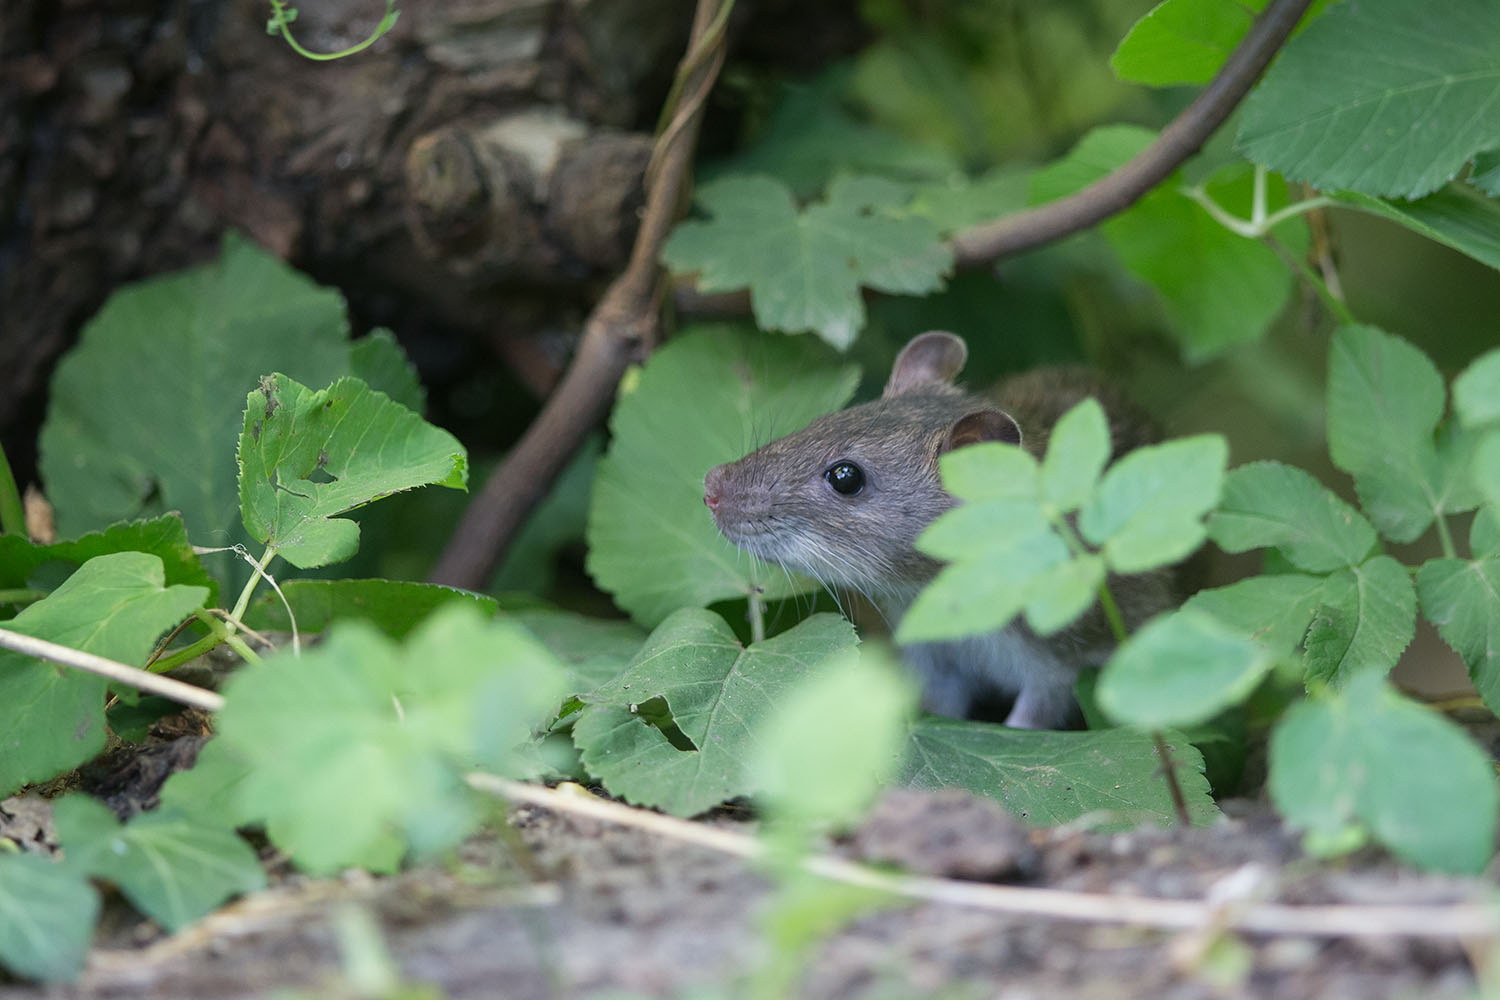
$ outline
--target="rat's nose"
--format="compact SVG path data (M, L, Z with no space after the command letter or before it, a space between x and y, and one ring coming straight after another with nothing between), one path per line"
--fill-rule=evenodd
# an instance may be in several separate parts
M721 500L722 488L725 466L721 465L713 468L706 474L704 482L704 503L711 510L716 509Z

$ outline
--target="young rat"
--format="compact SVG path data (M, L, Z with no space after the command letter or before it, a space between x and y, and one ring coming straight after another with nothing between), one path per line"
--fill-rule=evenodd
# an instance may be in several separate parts
M984 440L1019 444L1040 458L1055 422L1082 398L1095 396L1108 414L1114 457L1156 438L1151 423L1104 377L1083 368L1043 368L1002 381L990 397L970 394L952 383L968 356L965 341L950 332L930 331L913 338L900 353L880 399L822 417L798 432L772 442L737 461L715 467L705 476L705 501L724 537L756 556L869 597L894 625L942 565L913 548L918 533L957 502L942 488L937 461L947 451ZM1104 662L1114 639L1097 603L1081 620L1053 636L1039 637L1019 620L1001 631L956 641L912 644L903 653L923 681L925 707L944 716L964 717L994 696L1016 696L1005 724L1020 728L1052 728L1064 724L1074 709L1072 689L1079 668ZM1174 602L1166 573L1154 573L1111 580L1111 590L1131 627Z

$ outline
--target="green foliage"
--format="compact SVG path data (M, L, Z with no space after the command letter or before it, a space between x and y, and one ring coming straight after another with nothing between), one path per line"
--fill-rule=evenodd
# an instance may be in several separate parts
M756 563L720 538L702 502L703 476L711 466L740 457L758 444L798 429L848 400L859 374L852 366L836 364L827 350L808 340L768 339L730 328L708 327L684 333L655 353L634 387L622 393L611 417L612 442L596 476L588 526L588 569L597 584L643 625L654 627L679 608L756 595L771 600L813 589L811 583Z
M896 214L911 197L907 188L874 177L837 177L829 186L827 199L799 211L790 191L770 177L725 178L698 191L697 201L712 218L680 224L661 252L667 266L697 273L699 290L709 292L748 288L757 324L765 329L795 333L812 330L836 348L847 349L866 321L860 286L897 294L923 294L937 290L952 267L951 252L939 242L936 229L922 217Z
M1274 547L1293 567L1313 573L1358 566L1378 543L1374 530L1363 516L1304 471L1268 460L1239 467L1227 474L1222 501L1208 521L1210 536L1227 551L1241 552L1260 547Z
M1120 78L1153 86L1207 83L1250 27L1254 15L1247 6L1227 0L1164 0L1133 26L1111 58L1110 65Z
M272 12L266 26L267 33L274 36L280 34L291 48L304 58L316 61L326 61L347 57L366 49L395 26L399 13L395 6L395 0L386 0L384 14L371 33L362 41L333 53L318 53L305 49L293 36L290 26L298 17L298 9L287 5L286 0L270 0Z
M1426 238L1454 249L1493 268L1500 269L1500 204L1465 185L1450 185L1416 201L1389 201L1350 191L1338 192L1332 195L1336 202L1394 222Z
M1457 726L1398 694L1373 673L1359 675L1343 692L1294 705L1272 735L1270 792L1286 819L1316 835L1330 836L1354 822L1362 825L1396 853L1426 868L1478 873L1493 855L1500 798L1492 765Z
M337 621L365 620L392 639L401 639L436 609L451 603L470 605L486 616L493 615L498 607L494 599L466 591L439 585L378 579L352 580L292 580L280 586L286 605L277 594L267 593L250 606L244 618L246 625L257 630L289 631L294 619L299 629L308 632L322 632Z
M1448 0L1437 17L1429 7L1400 0L1374 0L1335 5L1287 45L1245 104L1237 143L1249 158L1319 188L1347 188L1375 196L1414 198L1428 194L1450 180L1473 155L1500 147L1500 126L1488 112L1500 91L1500 10L1486 0Z
M71 980L82 969L100 907L99 894L72 869L34 855L0 852L0 962L20 976L45 981Z
M0 536L0 588L43 586L52 581L44 579L61 567L71 570L98 556L129 551L149 553L159 558L163 566L165 584L205 587L209 592L208 603L212 603L217 593L217 582L207 574L193 551L180 515L167 514L151 519L116 524L102 531L90 532L77 538L48 545L35 544L20 536Z

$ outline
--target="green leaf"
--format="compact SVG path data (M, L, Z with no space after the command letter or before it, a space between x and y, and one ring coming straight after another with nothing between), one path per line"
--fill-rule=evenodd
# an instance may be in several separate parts
M957 787L994 799L1016 816L1036 824L1054 826L1091 816L1104 828L1125 829L1145 823L1174 824L1175 814L1153 742L1147 734L1127 729L1073 732L1015 730L991 724L925 716L913 724L901 782L917 788ZM1201 755L1186 741L1171 737L1177 772L1194 824L1208 824L1218 816L1203 775Z
M1267 460L1235 468L1226 478L1223 498L1208 522L1209 536L1225 551L1239 552L1272 545L1295 567L1312 573L1359 565L1377 544L1375 531L1363 516L1303 470Z
M831 353L816 342L764 336L730 328L705 327L683 333L654 353L634 389L621 393L611 418L612 441L597 473L589 516L587 569L597 584L639 623L654 627L675 610L758 593L769 601L814 589L814 584L752 560L721 538L703 502L703 477L712 466L741 457L755 443L792 432L848 401L859 376L855 366L833 364Z
M1053 531L1037 501L1003 500L982 500L962 504L943 513L918 535L915 545L918 550L944 561L977 561L1003 557L1018 545Z
M1369 326L1345 326L1336 332L1331 347L1328 382L1328 432L1330 455L1335 465L1354 476L1362 506L1383 535L1400 542L1413 541L1431 525L1434 516L1460 509L1446 497L1446 478L1433 437L1446 402L1443 380L1427 356L1404 340Z
M958 449L944 454L939 461L940 472L945 488L956 497L966 501L1036 501L1040 495L1040 467L1036 459L1020 447L996 442L987 442Z
M904 213L927 219L945 235L1024 209L1028 203L1029 168L999 167L973 178L955 172L936 182L916 188L913 199L905 206Z
M1354 678L1343 693L1294 704L1275 728L1271 737L1269 791L1287 821L1314 834L1332 835L1357 819L1394 853L1422 867L1447 871L1479 873L1493 856L1499 798L1492 765L1459 728L1436 713L1401 696L1372 672Z
M601 619L558 609L537 608L505 612L505 617L521 624L560 660L569 673L569 694L577 694L594 689L617 676L633 659L647 639L647 633L630 622L611 619Z
M247 531L295 566L309 568L347 559L358 547L358 524L336 516L379 498L414 487L435 484L462 490L467 482L467 459L463 448L449 433L424 422L419 416L354 378L342 378L325 390L313 391L281 374L264 377L259 388L248 395L239 449L241 506Z
M907 720L916 707L917 694L911 681L889 656L870 647L849 649L834 656L812 673L794 682L758 729L750 772L768 809L780 820L811 826L856 821L898 767L907 734Z
M487 618L466 603L439 608L399 646L363 622L336 623L323 643L299 658L284 652L229 680L216 743L248 768L234 792L236 816L263 819L270 839L306 871L325 874L351 865L390 872L408 847L422 855L450 847L472 830L483 814L483 806L462 784L462 773L476 765L516 774L515 748L552 717L563 693L563 673L551 655L516 623ZM221 777L233 778L235 768L225 767Z
M1349 206L1397 223L1427 238L1443 244L1491 267L1500 269L1500 202L1484 197L1466 186L1453 184L1415 201L1392 202L1349 191L1332 193L1332 197Z
M1108 422L1101 405L1092 397L1076 405L1059 419L1049 438L1047 453L1041 466L1040 489L1042 500L1061 513L1079 509L1092 494L1110 456L1111 444Z
M368 622L393 639L403 638L436 609L450 603L469 604L486 617L495 615L497 604L493 598L450 587L403 581L374 579L362 580L292 580L280 586L301 631L311 633L323 631L336 621L359 620ZM256 630L289 631L291 623L280 597L273 593L265 593L250 606L245 616L245 623Z
M240 526L233 445L241 423L241 402L263 374L279 370L307 384L324 385L349 372L353 363L342 297L335 290L319 287L266 252L230 232L216 262L118 289L84 328L79 345L62 359L53 377L47 419L40 438L40 467L62 536L74 536L124 520L180 510L190 537L201 544L224 546L248 541ZM247 571L223 556L210 558L222 582Z
M209 739L200 751L190 769L172 774L162 786L159 808L190 817L202 824L211 824L227 830L260 823L263 817L241 809L239 789L252 770L251 764L233 751L224 739Z
M1167 565L1189 555L1207 535L1201 519L1219 501L1227 460L1227 443L1220 435L1201 435L1136 449L1114 463L1078 517L1078 528L1089 542L1101 548L1113 572L1132 573Z
M1327 578L1300 574L1283 574L1252 577L1223 587L1200 591L1185 603L1184 609L1207 613L1230 629L1263 645L1275 656L1286 658L1301 645L1310 623L1322 605Z
M984 547L981 557L954 562L947 566L917 596L900 622L895 638L902 644L983 634L1005 627L1035 596L1032 583L1039 574L1065 564L1070 556L1067 547L1051 528L1007 548ZM1046 609L1039 609L1039 617L1047 617Z
M1441 637L1464 659L1476 689L1492 712L1500 705L1500 558L1490 557L1475 560L1439 559L1428 560L1418 571L1416 583L1423 613L1437 628Z
M165 586L161 559L138 551L97 556L84 564L48 597L30 606L5 625L11 630L127 663L143 662L158 637L203 603L209 589L182 585ZM104 698L108 681L94 674L61 668L17 653L0 650L0 795L9 794L24 783L49 779L92 758L105 747Z
M1469 543L1471 552L1477 557L1500 556L1500 507L1485 507L1478 511L1471 526Z
M1274 664L1264 647L1243 637L1200 610L1186 609L1159 617L1143 627L1113 654L1100 675L1096 691L1097 703L1115 722L1153 729L1204 723L1226 708L1244 700Z
M265 888L266 878L255 852L238 836L215 825L203 824L185 815L161 810L141 813L122 826L108 808L94 799L74 794L54 801L53 812L67 867L114 883L135 907L173 933L211 911L229 897Z
M1383 555L1372 558L1361 566L1336 572L1328 578L1321 595L1320 610L1307 639L1306 660L1307 680L1342 687L1356 674L1372 670L1382 676L1392 668L1415 634L1416 593L1406 569L1392 557Z
M1245 103L1236 146L1250 159L1321 189L1350 188L1370 195L1413 198L1428 194L1452 178L1472 155L1500 146L1500 123L1489 112L1500 93L1500 10L1486 0L1448 0L1437 17L1430 7L1401 0L1364 0L1335 6L1287 45Z
M1083 555L1051 568L1032 580L1032 593L1025 606L1026 622L1034 632L1042 636L1051 635L1072 623L1093 605L1106 578L1106 566L1103 559L1094 555Z
M1208 83L1254 21L1252 12L1243 5L1222 0L1164 0L1134 24L1111 58L1110 64L1120 79L1152 86L1192 85Z
M217 587L215 580L206 573L188 540L181 517L173 513L151 519L113 525L100 532L91 532L73 540L46 545L35 544L18 535L0 536L0 587L20 587L26 585L37 570L53 562L79 566L96 556L125 551L141 551L158 556L163 561L165 582L170 585L183 584L208 588L209 597L206 603L212 604Z
M1475 427L1500 421L1500 347L1486 352L1468 366L1453 382L1453 399L1455 412L1466 427Z
M831 656L855 646L853 627L839 615L816 614L776 637L743 648L723 619L708 611L685 608L662 622L623 673L583 698L588 703L572 729L585 766L613 793L635 804L653 806L675 815L691 816L732 797L760 791L748 763L756 757L763 722L781 705L784 692L804 677L825 668Z
M46 982L66 981L75 978L83 969L100 907L99 894L76 871L36 855L0 852L0 963L18 975Z
M1488 504L1494 507L1500 507L1500 433L1490 432L1479 441L1472 457L1472 472L1474 483Z
M415 367L406 355L390 330L378 328L349 344L349 374L384 393L398 404L419 414L425 410L426 394ZM285 370L284 366L272 366L278 370Z
M905 193L887 182L869 178L838 177L830 186L828 200L798 211L790 191L769 177L729 177L700 189L697 199L712 219L680 223L662 250L663 261L673 270L697 272L699 289L708 292L750 288L751 306L759 327L793 333L812 330L835 347L847 349L866 321L860 286L898 294L923 294L939 289L952 267L951 252L940 242L936 228L918 216L896 217L889 211L907 199Z

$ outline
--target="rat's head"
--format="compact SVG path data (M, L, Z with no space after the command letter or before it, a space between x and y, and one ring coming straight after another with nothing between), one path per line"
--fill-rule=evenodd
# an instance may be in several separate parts
M901 352L880 399L822 417L801 431L772 442L737 461L713 468L705 477L705 500L722 534L736 545L764 559L873 596L909 594L936 571L937 564L913 549L914 538L936 517L954 504L939 479L938 458L948 450L983 441L1020 442L1020 429L1010 416L952 385L968 353L961 337L933 330L915 337Z

